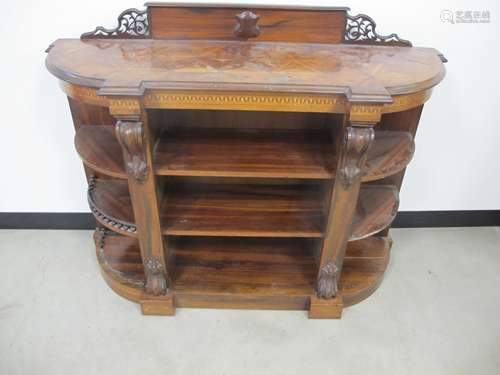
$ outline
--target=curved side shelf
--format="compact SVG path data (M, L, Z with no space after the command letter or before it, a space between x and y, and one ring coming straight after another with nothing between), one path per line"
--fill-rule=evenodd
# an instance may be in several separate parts
M314 293L317 268L311 250L310 243L295 239L257 239L243 242L236 238L223 238L199 239L191 237L173 237L171 241L171 250L173 254L173 290L177 307L251 308L258 309L285 309L308 310L309 300ZM389 261L390 253L390 241L386 238L371 237L348 245L339 287L345 307L361 302L372 294L380 284ZM144 274L140 252L137 240L129 237L114 235L108 236L103 240L97 231L95 237L97 255L103 276L110 287L118 294L134 302L139 302L143 290ZM234 282L240 277L244 278L245 286Z
M395 186L389 185L362 185L359 195L351 233L350 241L354 241L369 237L381 231L389 226L394 219L397 213L399 205L399 193Z
M122 179L127 179L122 156L122 150L115 135L114 126L90 125L82 125L78 130L75 136L75 147L77 152L82 160L87 166L96 171L109 176Z
M87 197L90 208L94 216L98 222L107 228L118 233L130 236L136 236L137 228L134 223L133 212L127 182L114 180L99 180L93 175L89 181Z
M321 205L321 193L313 189L306 193L293 187L252 186L251 188L238 186L222 186L211 184L200 184L195 190L173 189L166 191L166 197L161 214L163 233L168 235L189 236L281 237L300 237L321 238L324 234L324 215ZM98 180L92 178L89 187L89 204L97 220L105 227L122 234L135 237L137 229L134 223L132 207L127 182L122 180ZM390 185L363 185L360 192L350 240L354 241L368 237L386 228L393 220L397 212L399 202L397 189Z
M376 131L373 145L368 152L366 166L367 172L363 178L364 182L382 179L401 171L408 165L412 158L415 150L415 146L413 138L410 133L401 131Z
M296 132L284 132L280 134L256 136L251 132L226 131L195 137L184 134L170 134L164 141L160 139L155 152L155 169L157 175L170 176L233 177L260 177L310 179L330 179L334 177L334 169L331 164L335 160L334 149L331 145L329 137L309 133L307 139ZM79 128L75 137L75 146L83 162L93 170L116 178L127 179L124 168L121 148L114 134L114 128L110 126L87 125ZM414 143L411 135L407 132L395 131L376 131L374 143L368 153L367 172L362 181L371 181L381 179L398 172L405 168L412 158L414 151ZM270 154L263 150L274 150Z

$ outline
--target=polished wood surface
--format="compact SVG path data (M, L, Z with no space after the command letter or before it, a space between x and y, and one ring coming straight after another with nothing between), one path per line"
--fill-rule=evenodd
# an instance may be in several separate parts
M99 88L102 95L120 95L143 94L145 89L175 89L259 91L299 92L321 94L341 94L353 101L377 101L387 103L392 102L391 95L405 94L423 91L437 85L444 77L444 68L436 50L427 48L338 45L266 42L177 41L148 39L144 40L91 40L59 39L49 53L46 62L48 69L60 79L74 84Z
M321 94L283 93L279 92L233 91L181 90L147 90L143 95L145 107L153 109L176 109L217 110L264 111L268 113L282 112L311 113L335 113L340 114L347 113L350 108L350 104L344 94L330 95ZM86 104L104 107L109 107L109 97L100 95L100 90L95 88L82 86L61 81L60 86L69 97ZM428 89L420 92L392 96L391 102L385 103L382 109L382 113L392 113L404 111L421 106L430 98L433 89ZM374 100L367 97L358 97L359 100Z
M162 229L164 234L171 235L198 236L281 237L307 237L318 238L323 237L326 218L323 205L323 198L326 194L321 185L311 184L297 184L277 185L263 184L205 183L196 180L191 182L175 183L167 183L161 210ZM361 188L350 231L349 240L353 241L368 237L386 228L396 216L399 201L397 189L390 185L366 185ZM89 199L93 207L96 218L102 225L126 235L135 236L136 232L119 230L123 227L135 227L131 201L126 183L118 180L98 180Z
M259 41L297 42L305 40L314 43L340 43L344 38L346 17L345 10L340 9L324 10L320 12L304 9L270 9L244 6L244 7L212 8L200 5L199 7L153 7L150 11L151 33L153 38L166 39L198 40L202 39L217 40L241 40L249 37ZM257 23L260 32L250 35L239 35L234 32L237 24L235 17L246 11L259 16ZM197 24L196 29L191 26Z
M307 310L315 286L316 265L313 254L315 243L304 239L248 239L244 242L236 238L209 238L171 237L173 279L176 307L188 307L258 309L292 309ZM381 282L389 260L390 241L384 238L371 237L367 239L350 243L346 254L344 270L339 284L344 306L350 306L364 299L374 292ZM119 294L135 302L139 302L144 281L144 273L141 267L141 258L137 243L134 239L121 236L110 236L106 238L102 250L98 235L96 241L98 256L106 281Z
M98 223L95 235L98 260L105 280L119 295L139 303L144 315L174 315L176 307L250 308L309 310L309 318L340 318L345 307L367 298L379 286L389 260L391 242L387 231L397 212L402 179L415 150L414 139L422 108L445 73L443 55L432 48L416 48L396 34L379 35L374 20L365 14L350 15L347 8L323 7L288 7L230 4L161 3L120 12L116 28L98 27L76 39L59 39L47 48L46 66L58 79L68 98L76 134L75 146L83 161L88 182L88 204Z
M226 177L263 177L305 179L332 179L335 174L334 162L335 158L335 150L330 146L333 141L327 131L275 130L245 129L201 130L191 128L167 133L159 140L155 150L155 173L164 176L203 176ZM116 178L126 178L120 147L114 134L114 128L109 126L84 126L77 131L75 138L76 149L85 164L94 170ZM405 168L412 158L414 150L414 143L410 133L399 131L377 131L375 135L375 142L368 152L367 169L362 181L373 181L393 174Z

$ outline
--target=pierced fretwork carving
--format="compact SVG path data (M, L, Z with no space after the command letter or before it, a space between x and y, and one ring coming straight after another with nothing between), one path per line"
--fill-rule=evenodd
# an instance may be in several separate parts
M361 13L355 16L347 15L347 21L344 39L346 42L350 42L370 44L380 44L404 46L412 47L411 42L400 38L397 34L392 34L385 36L379 35L376 31L376 22L370 17Z
M81 39L106 38L145 38L149 37L149 26L147 10L140 10L132 8L124 11L118 16L118 26L113 29L109 29L99 26L94 31L85 33L81 35Z
M321 268L317 282L317 286L316 290L318 298L326 299L335 297L338 292L338 268L335 263L331 261Z
M345 189L349 188L356 180L361 178L364 172L366 158L366 154L374 139L374 131L372 127L366 126L350 126L346 128L343 144L343 150L339 173L340 181Z
M145 147L145 135L142 122L117 121L115 128L117 138L123 149L125 167L128 174L133 176L139 183L143 183L147 179L149 171L146 160Z
M244 11L235 17L237 21L237 25L235 26L234 33L237 37L245 38L249 38L256 37L260 34L260 29L257 23L260 17L260 16L250 11Z

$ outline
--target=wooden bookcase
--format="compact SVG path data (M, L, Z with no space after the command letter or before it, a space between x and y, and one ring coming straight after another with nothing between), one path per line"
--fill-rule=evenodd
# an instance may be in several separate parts
M119 295L141 304L143 314L173 315L176 307L197 307L308 310L311 318L339 318L343 308L365 299L378 287L388 264L391 244L387 229L398 211L399 191L406 166L413 156L415 134L423 106L444 76L443 57L433 48L416 48L396 35L380 36L370 16L349 16L347 8L280 7L153 3L144 10L130 9L120 14L117 29L99 28L76 39L60 39L49 47L46 64L67 94L76 131L75 146L85 166L88 183L88 203L98 223L95 235L97 256L105 280Z

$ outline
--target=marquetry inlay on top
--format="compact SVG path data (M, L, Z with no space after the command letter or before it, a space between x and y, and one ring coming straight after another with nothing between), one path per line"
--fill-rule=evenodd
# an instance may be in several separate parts
M343 94L350 102L393 102L391 96L424 91L436 85L444 76L445 70L436 50L428 48L417 48L357 45L335 45L319 44L239 41L143 40L94 40L63 39L56 41L47 58L47 65L50 71L64 81L74 84L99 89L98 95L142 95L147 90L183 90L268 92L315 94Z

